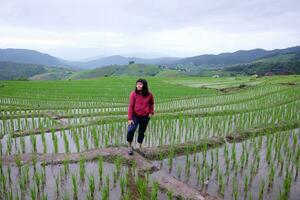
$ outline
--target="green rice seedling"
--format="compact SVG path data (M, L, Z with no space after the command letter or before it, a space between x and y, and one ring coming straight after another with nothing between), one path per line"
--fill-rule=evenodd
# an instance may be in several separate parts
M26 181L23 175L22 174L19 178L19 181L18 182L21 193L24 191L25 191L26 187Z
M296 165L295 172L295 180L297 180L300 166L300 159L296 158L295 165Z
M139 198L143 200L145 200L147 197L147 184L145 180L139 177L138 176L137 185L137 189L139 193Z
M46 176L47 178L46 173L46 164L44 160L43 163L40 165L42 165L41 174L42 187L44 188L44 187L46 183Z
M97 148L101 147L99 145L99 139L98 135L96 131L96 129L94 126L92 129L92 132L94 144L95 147Z
M103 171L103 158L104 157L100 156L98 158L98 173L100 181L100 183L102 183Z
M210 153L211 163L211 167L209 168L213 169L214 165L214 159L215 161L214 156L214 150L211 150Z
M20 198L19 199L19 195L18 191L14 193L16 194L15 195L14 200L19 200ZM13 197L12 192L12 188L10 192L11 194ZM13 198L12 197L12 199L13 199Z
M132 167L131 166L132 174L136 175L134 174L136 174L137 162L134 160L133 159L131 163L132 163L131 165Z
M238 199L239 191L237 178L235 177L234 177L232 185L233 186L232 190L233 194L233 198L236 200Z
M270 189L272 187L274 179L275 173L275 168L273 163L270 163L268 177L269 180L268 185L268 189Z
M69 172L69 165L70 161L68 157L66 157L63 162L65 175L66 177Z
M24 178L26 183L29 183L30 179L30 175L29 170L30 170L28 165L25 165L24 168Z
M159 153L159 160L162 161L163 160L164 154L162 150L160 150Z
M20 137L20 140L21 152L24 154L26 150L26 146L24 137Z
M123 176L121 176L119 180L119 183L122 196L125 192L126 184L126 178Z
M177 175L179 178L180 179L182 171L182 167L179 163L177 166Z
M113 171L113 187L116 187L117 177L118 179L117 171L115 171L117 170Z
M283 197L280 199L288 199L290 190L291 188L292 179L290 174L288 173L287 173L284 179L283 186L283 190L282 195L279 196Z
M107 147L109 142L109 136L106 132L105 137L105 147Z
M3 162L1 158L0 161L0 175L3 175L3 163L1 162Z
M298 142L298 138L297 134L293 134L293 149L295 152Z
M109 187L106 185L105 185L103 190L102 191L102 200L108 200L109 198Z
M231 160L233 160L233 166L232 164L233 168L236 162L236 143L234 142L232 146L231 153Z
M224 178L222 173L219 173L218 180L219 192L223 197L225 190L225 183Z
M84 181L85 177L85 157L84 156L80 156L79 165L79 172L81 181Z
M171 150L168 156L168 163L169 169L169 173L172 171L173 161L174 156L172 155L174 155L172 150Z
M121 170L122 160L122 158L121 157L117 157L114 161L115 166L117 171L117 175L119 175Z
M31 135L30 137L32 145L33 152L36 153L37 152L37 148L36 137L35 135Z
M42 200L47 200L48 199L47 194L48 193L43 193L42 198Z
M43 152L46 153L47 153L47 144L45 136L45 132L43 131L41 135L43 147Z
M189 160L187 156L185 171L186 177L189 178L190 176L190 171L191 165L190 158Z
M77 152L80 152L80 145L79 138L77 132L73 131L75 132L72 132L72 134L76 148Z
M32 164L34 168L34 171L36 171L37 161L37 156L35 154L31 156Z
M270 145L267 146L266 159L267 163L270 164L272 151L272 146Z
M12 182L11 175L11 170L10 166L7 166L7 171L9 184L13 183Z
M108 174L106 177L106 185L109 190L110 187L110 178Z
M86 150L89 149L89 143L87 135L87 133L84 133L83 136L84 146Z
M253 200L252 193L249 193L249 197L248 200Z
M107 174L106 179L106 184L103 189L102 192L102 199L105 200L103 199L108 200L109 198L109 188L110 190L109 183L109 177Z
M31 200L36 200L37 198L37 193L35 188L34 185L31 189L30 187L30 192Z
M247 194L249 189L250 184L249 180L249 176L246 174L244 177L244 193Z
M1 187L2 185L1 190L2 188L2 193L6 194L7 192L6 188L7 180L5 175L3 173L0 177L1 181Z
M149 199L154 200L158 200L158 194L159 186L157 182L154 182L152 185L151 198Z
M56 153L58 153L58 139L56 135L54 134L52 134L52 140L55 154Z
M282 175L284 164L284 159L281 155L279 158L279 160L280 168L279 173L280 177Z
M15 157L15 162L18 168L19 172L21 172L22 162L19 154L16 154Z
M70 149L69 151L69 141L67 135L65 131L63 131L63 136L64 144L65 152L68 153L69 153Z
M41 189L40 191L41 181L41 177L39 172L37 170L34 174L34 179L36 186L37 192L40 193Z
M261 180L259 186L259 194L258 199L261 200L263 199L264 192L265 184L264 180Z
M70 198L69 194L66 189L67 188L65 188L63 200L70 200Z
M95 184L94 177L92 174L88 179L89 179L89 184L88 182L89 186L89 195L88 193L89 199L94 199L95 188Z
M55 186L56 190L56 199L57 197L57 200L60 195L60 179L59 174L55 179L55 184L56 188Z
M131 194L130 191L127 191L124 195L122 199L123 200L132 200L133 199Z
M12 149L12 140L10 135L6 141L7 150L6 153L7 155L11 155Z
M78 191L77 180L77 176L76 175L72 175L72 185L73 195L73 199L77 200L78 198Z
M167 194L167 199L169 200L173 200L173 193L170 191L168 191Z

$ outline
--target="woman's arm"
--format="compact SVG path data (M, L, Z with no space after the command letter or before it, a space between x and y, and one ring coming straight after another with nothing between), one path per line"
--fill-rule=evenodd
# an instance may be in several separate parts
M150 114L151 115L150 118L153 114L154 116L154 98L152 94L151 94L149 102L149 106L150 110L149 108Z
M135 104L135 92L132 92L130 95L130 97L128 109L128 120L133 120L134 102Z

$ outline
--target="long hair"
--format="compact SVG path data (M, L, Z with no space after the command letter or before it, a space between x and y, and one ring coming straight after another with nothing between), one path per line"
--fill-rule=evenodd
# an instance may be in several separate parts
M141 92L142 95L144 96L148 96L149 94L148 84L146 80L144 79L138 79L136 82L136 84L139 82L141 82L143 85ZM135 87L135 92L138 93L140 92L138 91L136 86Z

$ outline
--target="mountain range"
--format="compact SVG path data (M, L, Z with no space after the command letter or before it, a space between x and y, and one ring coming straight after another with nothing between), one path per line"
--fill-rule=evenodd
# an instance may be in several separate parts
M81 76L84 74L93 73L95 68L102 75L143 75L140 73L133 73L132 68L141 72L145 72L144 68L147 66L156 65L156 67L149 67L156 72L148 72L144 75L170 74L170 73L159 73L157 69L161 71L170 70L177 70L181 73L171 73L172 74L182 74L181 72L185 72L189 75L197 75L202 70L222 70L233 73L243 72L245 74L253 73L258 70L245 70L250 68L253 69L261 68L262 65L272 67L276 63L277 68L284 65L285 67L293 65L296 68L292 70L285 70L288 72L297 73L299 58L300 46L290 47L291 48L268 50L261 49L241 50L232 53L208 54L184 58L172 57L165 57L149 59L134 57L126 57L118 55L114 55L85 62L71 61L58 58L38 51L25 49L0 49L0 74L6 73L5 77L0 75L0 79L15 79L19 77L30 78L33 76L42 79L60 79L69 77L82 77L87 78L91 76ZM23 74L21 73L11 72L19 69ZM129 67L128 62L135 65ZM31 73L25 73L27 68ZM259 72L264 73L265 69ZM82 70L87 70L83 74ZM82 75L73 75L79 73ZM100 70L97 68L105 68ZM131 70L130 74L127 70ZM32 69L35 73L32 74ZM40 75L42 73L47 75ZM107 68L115 69L112 70Z

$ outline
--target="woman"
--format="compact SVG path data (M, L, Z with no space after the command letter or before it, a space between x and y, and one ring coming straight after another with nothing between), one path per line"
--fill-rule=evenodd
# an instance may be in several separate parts
M130 96L130 100L128 108L128 127L127 138L129 150L129 155L133 155L133 150L132 143L134 135L134 133L138 126L139 126L137 142L138 141L140 153L141 152L142 144L144 138L144 134L151 116L154 114L154 99L152 94L149 90L147 81L144 79L138 79L136 82L136 86L135 90L131 92Z

